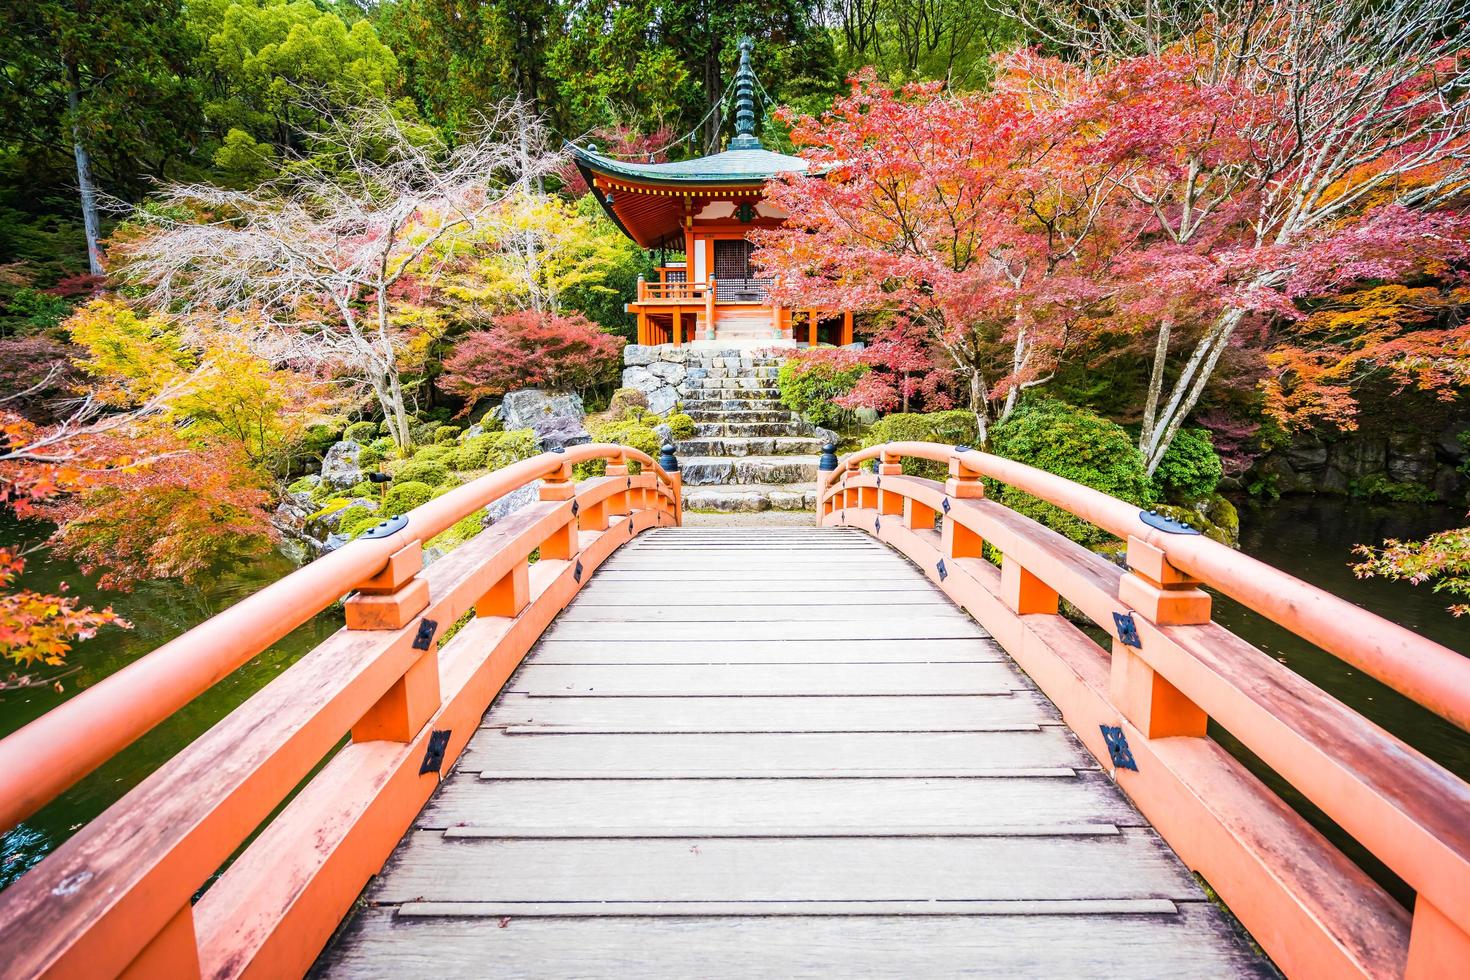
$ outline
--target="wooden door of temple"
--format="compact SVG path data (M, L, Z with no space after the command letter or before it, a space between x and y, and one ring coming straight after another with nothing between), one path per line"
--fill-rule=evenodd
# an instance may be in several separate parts
M716 239L714 243L714 275L716 282L717 300L721 302L765 302L770 280L758 278L750 258L753 251L752 243L743 239Z

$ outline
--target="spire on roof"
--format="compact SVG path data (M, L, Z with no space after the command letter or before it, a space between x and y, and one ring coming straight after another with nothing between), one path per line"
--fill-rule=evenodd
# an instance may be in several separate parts
M729 145L730 150L761 149L761 143L755 135L755 117L754 100L756 81L750 62L750 55L753 45L752 39L745 37L739 42L740 58L735 85L736 123L736 135Z

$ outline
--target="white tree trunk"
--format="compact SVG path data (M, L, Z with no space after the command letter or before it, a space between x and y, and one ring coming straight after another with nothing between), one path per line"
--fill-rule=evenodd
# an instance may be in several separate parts
M1140 452L1146 452L1153 439L1159 400L1161 399L1172 327L1172 318L1164 317L1160 324L1155 354L1151 370L1144 411L1142 426L1138 443Z
M91 167L90 155L85 145L79 117L80 109L80 84L76 67L68 63L66 67L67 77L67 102L72 120L72 138L90 273L94 275L102 275L104 271L99 245L100 227L96 189Z
M1155 434L1152 448L1146 452L1146 472L1152 476L1184 422L1202 395L1222 354L1235 330L1244 319L1245 310L1230 309L1225 311L1191 357L1188 373L1192 383L1183 375L1176 384L1168 410L1159 420L1160 428Z

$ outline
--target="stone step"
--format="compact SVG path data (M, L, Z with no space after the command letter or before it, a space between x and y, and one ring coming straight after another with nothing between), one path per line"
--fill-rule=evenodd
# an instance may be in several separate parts
M792 416L790 420L778 422L728 422L718 421L697 423L694 438L707 439L754 437L809 437L814 435L814 427Z
M779 404L779 397L765 390L727 389L714 390L696 389L689 392L683 400L686 404L703 403L697 407L733 410L745 410L769 407L763 404L753 405L749 403L766 403Z
M690 363L687 367L688 376L693 379L706 379L740 377L753 377L765 379L769 382L773 382L779 375L779 367L774 366L766 367L760 366L745 368L730 368L719 366L707 366Z
M814 482L784 485L715 485L686 488L684 492L684 506L687 510L729 512L754 512L770 510L791 511L815 511L816 486Z
M725 391L755 391L774 396L779 394L779 387L774 383L774 379L745 376L730 377L691 379L687 382L689 386L712 392Z
M680 441L675 445L679 455L693 457L723 456L732 457L811 455L820 453L821 441L811 437L776 436L772 437L745 437L699 438Z
M680 468L685 486L698 486L724 484L790 484L817 480L817 456L754 456L738 457L690 456L680 459Z
M796 418L795 414L786 409L756 409L734 410L719 408L700 408L690 407L686 401L686 411L696 423L752 424L757 423L792 423Z

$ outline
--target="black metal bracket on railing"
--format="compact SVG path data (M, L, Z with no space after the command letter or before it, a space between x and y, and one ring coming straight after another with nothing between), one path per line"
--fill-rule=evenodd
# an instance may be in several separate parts
M420 776L431 772L441 773L444 759L451 734L451 730L433 730L426 748L426 752L419 771Z
M415 638L411 644L412 648L422 651L428 651L431 645L437 629L437 621L424 618L420 622Z
M368 540L386 538L406 527L408 523L407 515L399 515L380 522L358 536L357 540Z
M1131 753L1125 734L1120 727L1104 725L1100 726L1112 763L1116 769L1127 769L1135 772L1139 771L1135 760Z
M1156 510L1152 509L1146 511L1141 511L1139 517L1145 524L1168 533L1176 534L1197 535L1202 533L1186 521L1178 521L1160 513Z
M1141 648L1141 643L1137 628L1131 613L1124 613L1114 612L1113 617L1120 642L1127 646L1135 648Z

